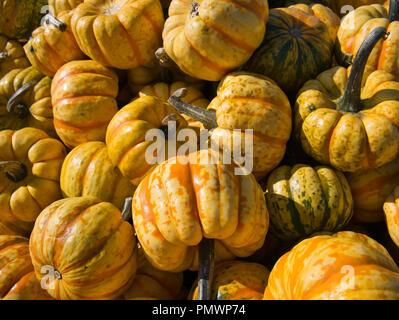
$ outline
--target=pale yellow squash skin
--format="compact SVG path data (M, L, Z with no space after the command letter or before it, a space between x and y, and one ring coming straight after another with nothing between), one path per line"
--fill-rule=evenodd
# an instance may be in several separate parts
M357 112L346 112L337 110L337 103L343 95L348 79L350 70L337 66L320 74L316 79L308 81L300 90L295 105L295 133L305 152L319 162L325 164L330 164L341 171L350 172L379 167L393 160L397 156L399 149L399 84L393 75L382 70L378 70L370 73L366 70L361 93L361 110Z
M211 300L262 300L264 291L266 287L269 274L268 268L258 263L234 260L232 261L225 261L216 265L214 271L214 277L212 281L211 296ZM198 290L197 283L194 283L192 291L189 296L192 300L198 300Z
M146 258L142 249L138 249L138 268L132 286L123 293L123 298L127 300L139 300L143 299L147 300L149 298L159 300L175 300L179 298L184 298L180 296L183 292L183 272L169 272L160 270L151 265Z
M121 210L123 209L125 198L132 196L135 189L128 179L122 176L118 168L114 166L109 158L105 143L94 141L81 144L69 152L63 163L61 173L60 182L62 193L66 197L95 196L103 201L110 202Z
M268 77L252 73L240 72L234 72L224 77L217 88L217 96L209 104L208 109L216 110L218 128L212 131L211 138L215 143L221 142L220 146L233 150L230 144L230 136L241 135L244 143L246 136L253 140L253 174L258 179L262 178L280 163L286 151L286 144L290 137L292 116L290 103L284 92ZM244 133L244 129L253 129L253 135ZM241 133L233 132L233 129L242 129ZM245 153L242 146L241 154Z
M121 212L111 203L104 202L94 197L78 197L59 200L53 203L40 213L30 238L29 247L35 272L38 279L42 280L45 275L40 272L43 266L53 267L61 275L49 278L47 290L52 297L63 300L95 299L102 300L114 299L120 296L131 284L134 278L136 270L137 248L132 226L127 222L122 220Z
M148 85L142 88L139 93L139 96L146 96L144 95L154 96L160 98L162 101L167 102L170 96L177 90L183 88L187 89L185 96L180 99L184 102L206 109L210 103L198 89L181 81L177 81L169 84L162 82L156 83L152 85ZM187 122L190 127L194 127L201 128L201 122L197 121L186 115L181 115Z
M145 65L152 60L156 49L160 47L162 42L161 34L164 23L164 18L162 8L159 0L86 0L75 9L73 15L71 23L73 33L82 51L92 59L97 61L106 66L114 67L120 69L130 69Z
M0 60L0 79L6 74L10 71L14 69L21 69L29 67L30 65L29 61L25 55L23 47L19 42L14 40L10 40L6 37L0 34L0 53L5 53L7 57L3 60Z
M27 176L22 181L15 183L8 179L2 176L0 180L0 232L2 223L8 229L12 230L15 234L28 234L32 229L36 218L44 208L62 197L61 191L59 183L61 167L66 155L66 150L63 144L58 140L51 138L44 132L38 129L32 128L24 128L16 131L8 130L0 131L0 161L17 160L21 162L26 166L27 172Z
M367 62L367 67L371 70L383 70L393 74L398 81L399 79L399 21L390 22L388 18L388 13L389 9L381 4L373 4L360 7L350 13L343 19L337 34L338 42L341 52L345 54L350 54L355 57L362 43L372 30L378 27L386 27L389 35L385 41L379 41L373 50Z
M378 168L349 173L346 175L352 194L354 202L354 213L353 220L362 223L373 223L383 221L384 219L383 205L386 199L392 192L394 188L398 185L399 179L399 157L385 165Z
M26 55L33 66L44 74L53 78L58 69L68 62L74 60L81 60L86 57L80 49L75 40L70 27L70 23L72 15L72 11L64 11L57 16L57 19L61 22L66 24L67 29L63 32L53 25L49 24L45 24L34 30L30 39L25 45L24 48Z
M29 239L20 236L4 235L0 235L0 300L51 300L51 297L46 290L42 289L33 271L33 267L29 252Z
M396 187L389 196L388 196L383 205L383 209L385 216L385 218L389 233L391 238L399 248L399 187Z
M349 185L344 175L337 170L326 166L320 166L312 167L307 165L297 164L292 167L288 166L281 166L272 171L267 180L266 202L270 216L271 228L274 235L281 239L290 240L297 240L316 232L325 231L335 232L339 230L349 222L353 214L353 201Z
M319 235L304 240L297 244L293 249L282 256L274 266L270 274L264 296L264 300L394 300L399 300L399 269L386 249L379 243L365 235L348 231L328 235Z
M171 114L176 114L176 111L168 104L156 97L152 96L142 96L127 105L117 112L108 125L106 135L106 143L109 156L113 164L118 167L123 176L127 177L136 186L146 174L156 166L156 164L151 164L146 161L146 152L148 147L153 144L153 141L145 141L147 130L155 129L159 129L164 125L162 122L165 117ZM188 126L183 117L179 117L179 122L182 128ZM165 141L166 149L167 151L167 141ZM166 151L166 157L169 152Z
M219 240L227 250L237 256L246 257L252 254L263 245L269 225L269 218L262 190L252 175L235 175L234 169L236 165L225 165L217 161L218 153L208 150L202 150L187 156L182 156L170 159L157 166L153 171L142 180L135 192L132 205L134 226L140 243L150 263L161 270L170 271L179 271L194 268L198 245L203 237Z
M50 11L50 13L56 16L63 11L69 11L75 8L80 4L84 2L84 0L48 0L49 7Z
M118 94L118 77L113 69L102 66L99 62L88 60L79 60L69 62L61 67L57 72L52 81L51 86L51 98L53 106L54 116L54 126L61 140L70 148L89 141L104 141L108 124L118 109L116 98Z
M185 73L196 78L211 81L218 81L227 73L244 64L251 56L255 50L261 43L265 34L268 17L268 2L264 0L237 1L203 0L194 1L188 0L172 0L169 9L169 16L165 23L162 36L165 50L170 57ZM199 7L196 13L193 9L196 3Z

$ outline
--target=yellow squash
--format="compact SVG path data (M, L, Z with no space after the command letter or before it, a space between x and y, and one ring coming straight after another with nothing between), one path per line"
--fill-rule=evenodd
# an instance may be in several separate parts
M29 67L30 64L24 52L23 47L19 42L14 40L10 40L6 37L0 34L0 79L6 74L10 71L14 69L23 69Z

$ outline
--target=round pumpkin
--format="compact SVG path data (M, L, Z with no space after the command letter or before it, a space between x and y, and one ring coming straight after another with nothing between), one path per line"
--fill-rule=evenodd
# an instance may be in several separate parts
M300 87L308 80L313 78L323 71L331 67L337 30L340 22L338 18L331 9L320 4L308 6L303 4L282 8L278 8L270 10L269 20L267 24L267 32L262 44L249 61L245 67L246 70L266 75L276 81L283 91L290 96L295 95Z
M366 235L348 231L329 235L319 235L304 240L299 243L290 251L285 254L277 261L270 274L264 296L265 300L390 300L399 300L399 269L386 249L376 241Z
M1 0L0 5L0 33L12 39L24 39L28 38L32 31L39 26L41 19L45 12L47 0Z
M354 202L354 212L353 219L358 222L363 223L373 223L385 220L384 219L383 204L386 199L398 184L399 174L399 157L385 165L378 168L358 171L353 173L349 173L346 175L352 194Z
M140 181L156 164L149 163L146 159L147 152L147 148L154 143L150 140L146 140L146 134L149 130L154 129L167 130L166 124L163 120L168 116L176 113L172 107L158 98L151 96L142 96L124 107L115 114L108 126L106 136L106 142L109 156L113 164L118 167L123 176L127 177L133 184L137 185ZM182 117L178 117L177 131L187 126L186 122ZM165 156L168 156L168 142L165 136Z
M130 69L145 65L152 60L155 50L161 45L162 41L161 35L164 22L164 18L162 8L159 0L87 0L75 8L71 22L71 27L74 35L79 46L84 53L92 59L99 62L105 66L114 67L120 69Z
M138 239L149 261L157 268L167 271L177 271L189 269L197 255L198 245L204 237L210 239L217 239L232 253L237 256L244 257L249 256L262 246L268 229L269 218L262 190L252 174L244 175L235 175L235 169L238 165L220 163L221 154L209 149L199 151L186 156L179 156L168 160L159 165L148 175L141 182L137 188L133 198L132 208L134 225Z
M134 96L137 95L140 90L147 85L155 81L159 75L159 67L155 62L147 66L142 66L138 67L128 70L127 76L127 80L130 91Z
M111 69L103 66L98 62L89 60L78 60L69 62L60 68L57 72L52 81L51 88L51 98L54 109L54 127L62 141L69 147L74 147L82 143L90 141L104 141L106 131L108 124L114 115L118 110L116 98L118 94L118 78L115 72Z
M68 62L74 60L81 60L85 58L85 56L80 49L75 40L70 27L70 22L72 15L72 11L64 11L58 15L56 20L52 15L48 22L33 31L32 36L29 41L25 44L24 48L26 55L33 66L44 74L53 78L58 69Z
M146 96L144 95L154 96L161 99L162 101L167 102L170 97L177 90L182 88L186 88L186 93L182 100L183 102L191 104L206 109L209 104L209 100L205 98L203 94L196 88L181 81L177 81L169 84L162 82L157 83L143 87L139 92L139 96ZM187 122L190 127L201 127L201 123L198 121L186 115L182 114L182 116Z
M383 205L383 209L385 216L386 223L388 228L389 235L396 245L399 247L399 199L399 187L396 187L392 192L386 199Z
M24 69L14 69L6 74L0 81L0 130L8 129L17 130L26 127L34 127L43 130L52 137L56 137L53 121L53 110L51 100L51 79L43 75L32 66Z
M301 89L298 95L295 106L295 127L296 135L306 153L322 164L329 164L343 172L351 172L379 167L394 160L399 150L399 82L394 81L394 76L382 70L378 70L368 74L365 70L365 64L369 54L374 45L385 34L386 28L377 28L372 33L363 47L362 53L358 55L352 67L348 69L338 66L323 72L316 79L308 81Z
M367 62L367 68L372 71L381 70L391 73L399 80L399 56L397 48L399 45L399 2L396 0L392 2L390 13L383 5L375 4L360 7L345 16L338 31L337 52L337 58L341 65L357 56L360 46L374 28L381 27L385 27L389 33L389 37L384 41L379 41L374 48Z
M29 251L29 239L20 236L8 235L0 235L0 299L5 300L52 300L51 296L47 294L47 291L42 288L33 271L33 267Z
M64 161L62 167L60 181L62 193L66 197L95 196L103 201L110 202L121 210L123 209L125 199L134 193L134 188L128 179L122 176L118 169L114 166L109 158L105 143L93 141L81 144L69 152Z
M0 35L0 79L10 71L14 69L23 69L29 67L30 65L29 61L25 55L22 45L17 41L13 40L9 40L7 37Z
M161 300L177 300L183 291L183 272L178 272L174 273L160 270L151 265L145 257L143 250L139 249L138 252L138 265L136 275L130 288L125 291L122 297L127 300L138 300L146 298Z
M353 201L350 188L345 177L341 172L325 166L312 167L307 165L297 164L292 167L288 166L282 166L272 171L267 180L266 201L267 206L270 216L270 222L271 230L276 237L286 240L296 240L308 236L313 233L323 231L329 231L334 232L339 230L349 222L353 214Z
M234 260L232 261L225 261L216 265L214 269L214 275L212 280L211 297L212 300L262 300L267 283L269 272L267 268L261 264L257 263ZM198 288L195 282L190 296L192 300L198 300Z
M137 248L132 226L127 222L122 220L121 212L113 205L107 202L102 202L98 198L86 196L82 197L69 198L56 201L42 211L37 219L30 238L29 247L30 253L37 278L41 281L44 276L41 272L43 266L54 268L54 276L48 279L47 291L53 297L59 300L85 300L98 299L105 300L117 298L130 286L134 278L136 270Z
M275 82L268 77L253 73L243 72L234 72L225 76L218 85L217 95L210 103L207 111L184 102L177 97L183 92L178 92L168 100L171 104L181 112L203 122L208 129L212 129L210 136L212 143L232 156L236 150L240 150L245 159L252 159L252 172L258 180L266 176L282 160L286 150L286 144L290 137L291 131L291 108L288 98ZM252 141L253 151L248 150L247 140ZM202 118L196 114L203 114ZM243 131L249 129L253 132ZM194 113L189 111L194 109Z
M80 4L84 2L84 0L48 0L48 4L50 8L50 13L54 16L59 16L57 15L64 11L69 11L75 8Z
M51 138L44 132L38 129L32 128L24 128L16 131L10 130L0 131L0 169L1 173L0 186L0 232L2 224L14 234L27 234L31 231L36 218L45 207L62 197L59 184L61 167L66 155L66 150L62 143L58 140Z
M226 74L244 64L251 56L255 50L261 43L265 34L269 11L267 0L253 0L236 2L216 0L200 0L196 1L186 0L172 0L169 9L169 16L166 21L162 36L165 50L170 57L184 72L193 77L210 81L218 81Z

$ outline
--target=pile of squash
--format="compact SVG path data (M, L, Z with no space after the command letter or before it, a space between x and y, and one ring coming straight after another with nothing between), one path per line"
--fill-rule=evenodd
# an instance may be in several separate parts
M399 0L304 1L251 0L0 0L0 299L17 300L184 300L399 299ZM168 152L176 146L168 130L173 122L178 136L190 130L198 139L204 129L209 129L208 145L179 155ZM223 150L246 152L244 144L229 140L231 136L253 141L252 168L248 173L238 161L217 162ZM148 163L147 156L153 145L146 137L152 128L164 132L165 159L160 163Z

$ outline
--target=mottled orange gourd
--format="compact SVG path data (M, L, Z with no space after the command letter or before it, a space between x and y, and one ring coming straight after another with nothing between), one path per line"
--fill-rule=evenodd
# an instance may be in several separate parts
M79 46L84 53L92 59L99 62L103 65L120 69L130 69L145 65L152 60L155 50L161 46L162 40L162 30L164 23L164 18L162 8L159 0L86 0L74 10L71 25L73 33Z
M245 257L249 256L262 246L265 239L269 224L269 218L262 190L252 174L246 175L236 175L234 169L238 166L233 164L229 165L221 164L221 155L217 152L209 150L202 150L187 156L181 156L170 159L157 166L154 170L141 181L134 194L132 207L134 224L138 239L150 263L161 270L172 271L179 271L193 268L197 255L198 245L203 238L217 239L216 243L221 242L225 248L236 256ZM218 255L215 243L215 260Z
M0 234L16 234L25 235L29 234L37 217L44 208L62 197L59 183L61 167L66 155L66 150L63 144L58 140L51 138L44 132L38 129L32 128L24 128L16 131L10 130L0 131Z
M70 28L70 23L72 15L72 11L64 11L58 15L56 21L47 23L34 30L31 37L24 47L25 52L31 64L42 73L53 78L58 69L68 62L74 60L81 60L85 58L85 56L78 46Z
M274 266L270 274L264 296L264 300L399 300L399 269L386 249L376 241L366 235L348 231L328 235L320 235L308 238L297 244L293 249L282 256Z
M69 11L75 8L80 4L84 2L84 0L48 0L48 4L50 8L50 13L56 16L63 11Z
M33 267L29 252L29 239L20 236L6 235L0 235L0 299L5 300L52 300L52 297L42 288L33 271Z
M23 69L29 67L30 64L29 61L25 55L22 44L14 40L10 40L6 37L0 34L0 79L6 74L10 71L14 69Z
M132 284L136 271L137 247L132 226L127 222L122 220L121 212L111 203L103 202L97 198L88 196L63 199L55 202L42 211L37 219L30 238L29 247L35 272L38 279L42 280L44 276L41 272L41 267L46 266L53 268L55 276L48 279L47 291L54 298L64 300L89 300L94 299L103 300L114 299L118 297Z
M78 60L69 62L60 68L57 72L52 81L51 88L51 98L54 110L54 126L60 138L68 147L72 148L82 143L90 141L104 141L108 124L114 115L118 110L116 99L118 92L118 76L112 69L105 67L96 61L88 60Z
M62 167L60 181L61 189L65 197L95 196L104 201L111 202L117 207L122 210L126 198L132 196L135 189L128 179L122 176L118 168L114 166L109 158L105 143L97 141L94 141L81 144L69 152L64 161Z
M398 156L395 160L381 167L375 169L363 170L346 174L347 179L351 190L354 202L354 213L353 220L362 223L373 223L385 220L384 219L383 204L386 199L398 184L399 180L399 159Z
M384 215L385 213L385 218L389 233L391 238L399 248L399 187L396 187L389 196L388 196L383 205Z
M162 36L165 50L172 60L187 74L200 79L211 81L218 81L226 74L244 64L251 56L255 50L261 43L266 31L266 23L268 19L268 0L235 1L205 0L192 1L188 0L173 0L169 7L169 16L165 23Z

